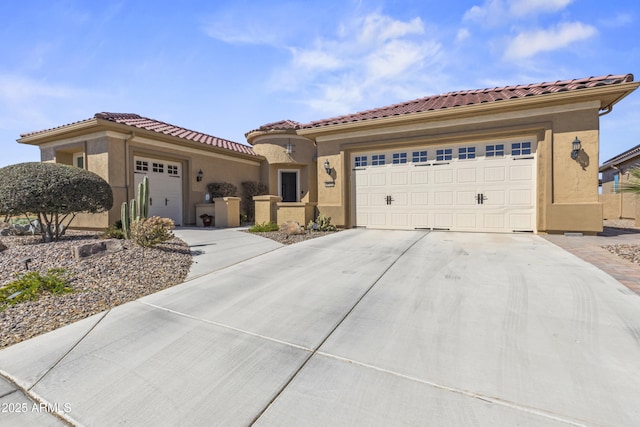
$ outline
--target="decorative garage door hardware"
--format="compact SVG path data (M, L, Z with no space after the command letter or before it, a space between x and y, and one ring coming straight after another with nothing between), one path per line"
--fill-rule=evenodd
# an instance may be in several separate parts
M477 205L478 204L484 204L484 200L488 200L487 199L484 194L480 193L476 196Z
M393 198L391 195L387 195L386 198L386 203L387 205L391 205L394 199Z

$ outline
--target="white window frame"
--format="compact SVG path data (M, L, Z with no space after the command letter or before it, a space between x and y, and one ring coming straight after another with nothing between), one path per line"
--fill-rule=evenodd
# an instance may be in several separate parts
M296 175L296 202L300 202L300 171L297 169L278 169L278 196L283 197L282 192L282 173L289 173L294 172Z
M83 169L86 169L86 162L84 154L84 152L76 152L78 153L73 153L73 166ZM82 166L78 166L78 160L82 160Z

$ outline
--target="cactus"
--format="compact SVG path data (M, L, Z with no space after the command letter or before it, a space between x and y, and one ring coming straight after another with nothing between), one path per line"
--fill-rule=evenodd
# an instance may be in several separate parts
M127 204L127 202L123 202L121 208L121 217L122 229L125 239L130 239L130 221L129 212Z
M123 232L126 239L131 239L130 230L130 225L132 221L137 221L148 218L149 210L149 181L146 175L138 186L138 190L137 199L131 199L129 203L123 202L121 209L121 219Z

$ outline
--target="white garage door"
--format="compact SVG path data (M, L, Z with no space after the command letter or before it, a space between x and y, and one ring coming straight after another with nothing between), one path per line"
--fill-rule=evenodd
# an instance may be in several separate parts
M144 176L149 176L149 185L150 199L149 216L156 216L170 218L174 221L176 225L181 225L182 221L182 167L180 163L148 158L134 157L135 187L135 193L137 197L138 184L143 180Z
M402 150L360 153L352 155L355 196L356 225L373 228L398 229L440 229L456 231L507 232L535 230L535 142L531 140L519 140L489 143L425 147Z

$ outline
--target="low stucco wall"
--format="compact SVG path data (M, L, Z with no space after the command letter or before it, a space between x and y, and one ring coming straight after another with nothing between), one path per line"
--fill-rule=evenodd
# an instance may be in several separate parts
M306 203L282 202L277 204L277 224L282 224L288 221L295 221L304 226L315 219L315 213L316 203Z
M582 232L590 234L594 234L603 231L603 204L599 203L581 203L577 204L553 204L548 207L547 216L547 228L545 231L550 233L567 232Z

